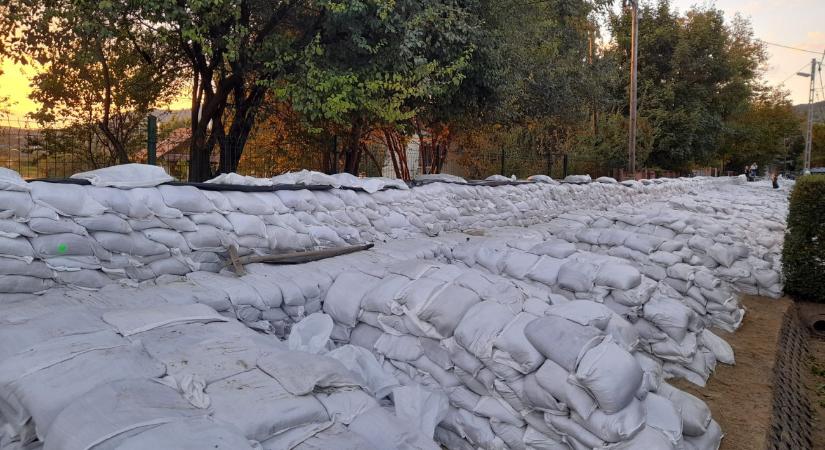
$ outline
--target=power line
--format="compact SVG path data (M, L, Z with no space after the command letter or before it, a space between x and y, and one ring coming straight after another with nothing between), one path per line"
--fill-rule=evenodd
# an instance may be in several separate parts
M785 79L781 82L779 83L780 85L783 84L791 78L797 75L797 73L803 69L808 67L809 63L807 63L795 71Z
M819 55L821 53L817 51L813 51L805 49L794 47L776 43L769 42L767 41L761 40L763 43L774 46L804 52L811 53Z

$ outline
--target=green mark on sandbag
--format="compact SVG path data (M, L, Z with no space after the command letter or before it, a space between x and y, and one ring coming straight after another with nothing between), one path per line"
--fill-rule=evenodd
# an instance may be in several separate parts
M62 243L57 245L57 252L60 254L64 254L67 252L68 248L68 247L66 244Z

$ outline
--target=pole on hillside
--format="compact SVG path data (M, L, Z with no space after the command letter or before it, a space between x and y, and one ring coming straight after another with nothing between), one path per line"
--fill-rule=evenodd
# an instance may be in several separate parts
M154 115L150 114L147 117L147 164L152 165L156 165L157 132L157 119Z
M803 166L803 173L806 173L810 171L812 140L813 111L814 107L815 90L816 58L812 58L811 62L810 83L808 111L804 157Z
M631 62L630 85L629 116L628 149L628 168L631 175L635 180L636 166L636 135L637 113L637 71L638 49L638 0L630 0L632 20L631 41Z

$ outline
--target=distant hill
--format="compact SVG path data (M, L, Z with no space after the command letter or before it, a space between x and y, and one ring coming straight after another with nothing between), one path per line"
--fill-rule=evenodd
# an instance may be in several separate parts
M814 122L825 122L825 101L821 101L813 104L814 114ZM808 108L808 104L801 104L797 105L794 105L793 108L796 113L803 117L807 117Z

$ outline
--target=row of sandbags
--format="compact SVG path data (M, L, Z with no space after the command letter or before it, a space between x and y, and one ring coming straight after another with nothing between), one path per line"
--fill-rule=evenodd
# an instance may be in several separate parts
M446 393L451 407L436 429L435 436L449 448L563 448L622 442L629 448L673 448L685 441L697 448L715 448L721 435L702 402L662 383L663 362L637 350L638 336L631 324L606 307L589 300L574 301L569 307L546 286L526 286L508 279L461 266L401 258L414 245L423 257L434 258L451 251L448 246L421 239L378 246L374 250L298 266L247 265L249 275L237 278L230 274L200 274L189 278L207 291L224 289L227 308L258 309L261 315L248 325L263 328L261 323L275 316L288 323L287 332L300 328L303 320L286 302L298 303L298 291L310 305L315 298L322 298L321 309L335 320L329 334L338 345L351 344L368 349L383 359L385 368L404 384L424 385ZM566 380L576 376L578 352L589 353L566 336L545 336L539 331L559 329L555 325L536 323L535 345L528 340L525 329L531 321L547 316L591 337L594 362L602 352L626 362L627 377L613 377L622 368L607 360L593 364L611 367L601 406L589 390ZM645 410L672 419L648 428ZM567 349L566 358L560 358L552 349ZM693 423L682 437L683 420Z
M149 448L180 449L266 450L335 448L340 449L438 449L433 440L380 404L365 387L369 384L348 368L348 360L291 350L275 337L256 333L233 319L224 318L213 309L184 298L166 299L159 295L134 298L135 291L153 291L152 287L134 289L111 287L95 293L54 288L43 295L0 300L0 447L4 450L58 449L65 450L101 449L140 450Z
M706 328L720 323L732 329L740 322L743 313L734 295L729 295L725 300L731 309L737 312L736 323L724 322L725 316L712 313L705 307L697 307L697 301L673 289L667 282L654 280L623 259L577 250L574 245L561 240L533 241L528 239L506 240L475 238L467 242L460 242L451 249L449 257L470 267L479 267L489 273L542 286L551 292L551 302L555 304L581 299L600 303L621 316L631 326L628 345L643 351L663 362L663 368L668 375L684 378L703 387L719 360L728 364L733 364L733 352L727 344ZM723 291L722 282L706 272L698 277L714 296ZM673 266L670 270L676 276L688 277L680 272L686 267Z
M225 265L221 257L229 246L237 246L241 254L282 252L425 235L435 235L443 231L541 223L561 211L584 207L604 208L623 203L639 204L688 190L693 186L716 182L704 180L677 180L633 187L615 184L593 183L589 185L536 183L500 186L476 186L436 182L406 190L390 189L372 193L350 189L310 190L306 189L257 192L200 190L195 187L163 184L156 187L108 187L15 180L8 170L0 180L0 274L0 293L29 293L43 291L56 284L96 289L115 281L143 281L163 275L182 275L196 270L217 272Z

